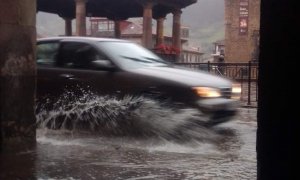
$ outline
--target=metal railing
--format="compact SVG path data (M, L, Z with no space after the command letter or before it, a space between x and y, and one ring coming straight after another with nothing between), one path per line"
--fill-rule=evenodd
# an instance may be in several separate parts
M258 76L258 63L249 61L248 63L209 63L211 62L205 63L176 63L176 65L182 66L194 69L204 70L217 75L226 77L230 79L241 83L242 89L242 96L241 98L242 102L246 102L248 106L252 105L256 106L257 105L258 95L258 88L257 84Z

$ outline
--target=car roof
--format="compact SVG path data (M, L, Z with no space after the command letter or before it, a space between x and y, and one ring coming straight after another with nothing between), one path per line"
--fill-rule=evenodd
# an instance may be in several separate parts
M58 36L56 37L50 37L42 38L38 38L37 41L59 41L64 40L77 41L82 42L91 41L95 42L104 41L108 41L112 42L110 41L121 42L130 42L128 41L119 39L111 38L103 38L93 37L77 36Z

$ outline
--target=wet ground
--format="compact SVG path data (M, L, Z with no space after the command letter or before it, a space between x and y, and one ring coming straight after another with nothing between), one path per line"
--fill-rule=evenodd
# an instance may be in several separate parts
M193 127L193 132L187 132L187 128L184 129L185 133L190 135L183 138L166 138L166 136L151 136L147 137L133 136L104 136L96 133L71 131L65 130L53 130L39 129L37 132L37 150L19 153L15 155L9 154L3 154L0 156L1 164L0 179L71 179L82 179L87 180L99 179L103 180L118 179L138 180L151 179L175 179L219 180L228 179L256 179L256 154L255 147L257 122L256 124L256 108L240 108L237 116L231 121L213 128Z

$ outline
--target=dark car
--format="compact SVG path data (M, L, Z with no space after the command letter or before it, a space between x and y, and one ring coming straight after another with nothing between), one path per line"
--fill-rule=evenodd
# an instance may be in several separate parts
M210 120L208 124L213 125L230 120L237 110L240 91L240 86L236 85L230 80L198 70L187 69L173 65L165 61L150 51L135 43L123 40L102 38L78 37L54 37L38 39L37 44L37 65L38 69L37 88L37 98L40 99L45 96L50 94L54 97L58 97L68 89L81 88L87 88L98 95L109 95L120 97L127 95L144 95L159 99L166 99L174 105L190 107L196 108L208 116Z

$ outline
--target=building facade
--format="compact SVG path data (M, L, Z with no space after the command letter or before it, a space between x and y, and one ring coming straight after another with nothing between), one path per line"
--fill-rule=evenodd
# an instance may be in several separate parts
M225 0L225 53L225 62L240 62L257 61L258 59L259 38L260 20L260 0Z
M183 63L198 63L202 62L202 57L203 53L201 52L199 48L189 46L188 42L189 34L189 27L181 26L180 31L181 36L180 51L180 58L176 58L176 50L173 46L173 38L169 36L163 36L163 44L156 44L157 34L154 27L152 27L152 40L150 46L149 44L149 49L153 51L157 54L163 58L172 62ZM87 30L87 35L95 37L103 37L116 38L115 36L114 21L104 18L90 18L90 25L91 23L90 29ZM136 43L142 45L143 27L141 24L125 20L120 22L120 36L119 38L128 40Z
M216 41L214 44L214 47L213 54L210 55L213 57L212 62L224 62L225 48L224 40L218 40L220 41Z

